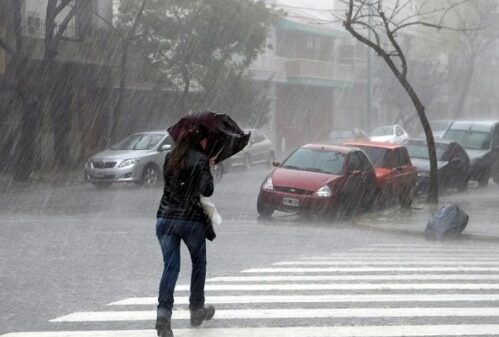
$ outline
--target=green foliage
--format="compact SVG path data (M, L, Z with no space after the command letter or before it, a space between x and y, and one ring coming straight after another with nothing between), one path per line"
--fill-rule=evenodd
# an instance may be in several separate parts
M250 64L265 47L268 32L278 18L277 13L266 7L263 2L248 0L149 0L134 43L134 50L145 79L155 83L158 87L175 91L181 96L175 109L184 110L191 108L210 108L219 111L238 107L239 111L252 116L262 114L261 108L268 112L269 105L259 89L251 83L247 69ZM123 0L121 4L117 24L122 27L131 25L138 7L137 0ZM196 101L191 100L195 95Z

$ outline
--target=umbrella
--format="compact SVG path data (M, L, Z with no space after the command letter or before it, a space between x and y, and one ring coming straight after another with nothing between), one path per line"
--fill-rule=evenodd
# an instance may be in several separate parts
M243 132L236 122L231 119L228 115L206 111L189 115L183 117L175 124L168 128L168 132L174 141L177 142L187 130L193 129L200 125L209 130L208 135L208 143L206 151L209 157L216 157L215 162L218 163L241 151L248 143L251 134Z

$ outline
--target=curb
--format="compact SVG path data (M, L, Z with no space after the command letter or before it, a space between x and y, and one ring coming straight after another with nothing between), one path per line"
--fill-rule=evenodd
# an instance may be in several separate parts
M423 231L408 229L393 227L382 226L369 224L364 224L359 222L354 219L352 222L355 226L363 228L380 232L389 233L402 234L417 237L424 238L424 233ZM487 234L469 233L465 233L460 236L454 239L448 239L458 241L463 240L493 242L499 242L499 235Z

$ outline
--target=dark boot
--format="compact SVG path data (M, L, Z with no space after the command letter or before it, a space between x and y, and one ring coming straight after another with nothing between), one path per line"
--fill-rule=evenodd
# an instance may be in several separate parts
M156 328L158 337L174 337L171 327L171 311L166 310L162 309L158 309L157 316L157 318L155 328Z
M192 326L196 327L201 325L203 321L207 320L211 320L214 316L215 312L215 308L212 306L205 306L205 307L197 309L191 309L190 311L191 315L191 319L190 320Z

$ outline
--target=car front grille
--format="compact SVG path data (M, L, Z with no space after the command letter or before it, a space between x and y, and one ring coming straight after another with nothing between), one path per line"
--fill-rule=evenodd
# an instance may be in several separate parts
M115 167L116 163L117 162L111 162L97 161L93 161L92 164L93 168L102 169L112 168Z
M313 193L312 191L308 191L308 190L294 188L286 187L281 187L277 186L273 188L277 191L302 195L309 195Z

